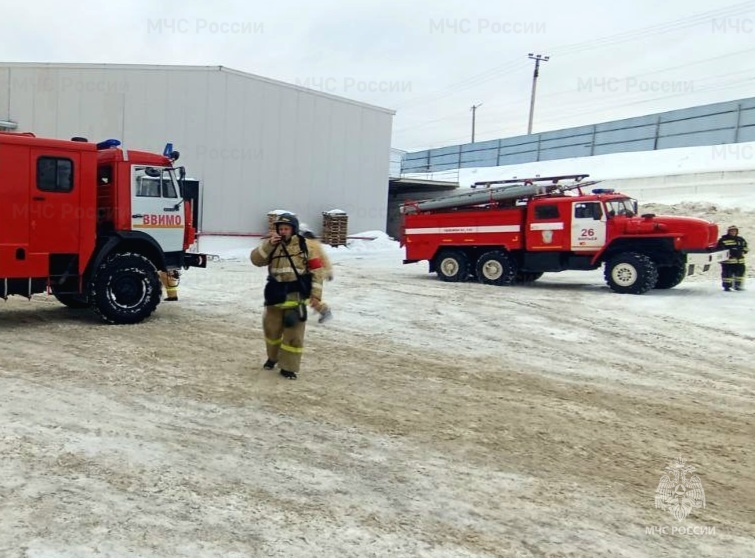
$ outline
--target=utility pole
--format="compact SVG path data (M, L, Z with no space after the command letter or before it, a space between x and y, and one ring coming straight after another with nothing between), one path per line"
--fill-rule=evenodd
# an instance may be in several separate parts
M483 105L481 104L473 105L470 110L472 111L472 126L471 143L475 143L475 125L476 113L476 109Z
M549 60L549 56L543 56L539 54L535 55L529 52L528 57L531 59L535 60L535 65L533 75L532 89L531 96L528 130L528 135L532 133L532 129L534 112L535 96L537 79L539 75L539 66L541 61L546 62Z

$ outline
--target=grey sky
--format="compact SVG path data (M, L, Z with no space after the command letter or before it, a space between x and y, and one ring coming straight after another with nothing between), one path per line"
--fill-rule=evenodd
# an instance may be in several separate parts
M609 0L540 1L535 2L434 0L289 1L269 2L132 1L127 3L79 1L75 4L49 0L8 3L3 7L4 36L1 59L11 62L65 62L218 65L305 86L396 110L393 147L411 150L468 142L471 134L471 105L483 103L477 112L477 141L526 133L533 63L526 57L529 52L549 55L552 59L541 66L533 131L543 131L755 95L755 1L699 0Z

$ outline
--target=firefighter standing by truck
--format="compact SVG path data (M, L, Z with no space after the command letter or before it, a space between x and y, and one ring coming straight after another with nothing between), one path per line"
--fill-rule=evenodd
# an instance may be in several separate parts
M180 282L180 272L177 270L172 270L167 272L160 271L159 273L161 282L166 294L166 298L163 300L170 301L178 301L178 286Z
M309 253L306 240L301 236L297 217L290 213L281 213L274 221L275 231L250 253L250 260L256 267L268 267L268 277L264 292L265 308L263 315L263 327L267 356L263 368L271 370L279 364L281 376L290 379L296 379L299 372L304 343L308 304L318 305L322 294L322 276L323 270L321 261Z
M748 246L746 241L743 237L739 236L739 231L737 226L733 225L728 227L726 234L719 239L718 244L719 249L729 249L729 258L721 263L722 286L725 291L729 291L732 289L739 291L744 290L744 282L746 269L745 264L745 256L748 252Z

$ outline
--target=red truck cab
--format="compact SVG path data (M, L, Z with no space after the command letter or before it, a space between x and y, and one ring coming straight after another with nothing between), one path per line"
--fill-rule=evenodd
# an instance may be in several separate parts
M189 252L195 234L191 221L191 201L183 198L181 192L182 169L172 167L179 154L171 149L162 154L125 150L116 139L95 144L79 137L68 140L39 138L30 133L0 132L0 193L5 201L0 206L0 288L3 298L13 295L28 296L47 291L70 307L92 307L108 323L136 323L150 316L162 298L158 271L206 266L206 256Z

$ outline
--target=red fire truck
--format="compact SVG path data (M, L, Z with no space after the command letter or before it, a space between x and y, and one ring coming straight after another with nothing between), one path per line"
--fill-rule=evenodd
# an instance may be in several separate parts
M471 278L487 284L506 285L535 281L546 272L570 270L594 270L605 264L604 276L609 288L618 293L642 294L651 289L669 289L681 283L687 275L705 271L727 257L727 251L717 250L718 228L715 224L698 218L646 215L638 216L638 201L611 189L600 188L584 191L598 182L583 180L590 175L567 175L550 177L478 182L468 192L424 201L404 203L400 209L403 216L401 242L406 252L405 264L428 260L430 271L445 281L464 281Z
M123 149L117 139L94 144L81 137L68 140L40 138L31 133L0 132L0 189L3 199L0 209L0 291L5 300L10 295L22 295L31 299L33 294L47 292L69 307L80 308L92 307L107 323L134 324L150 316L161 300L161 285L158 272L206 266L207 255L188 252L195 241L195 230L191 221L191 201L182 196L183 167L172 167L179 155L168 143L163 154Z

